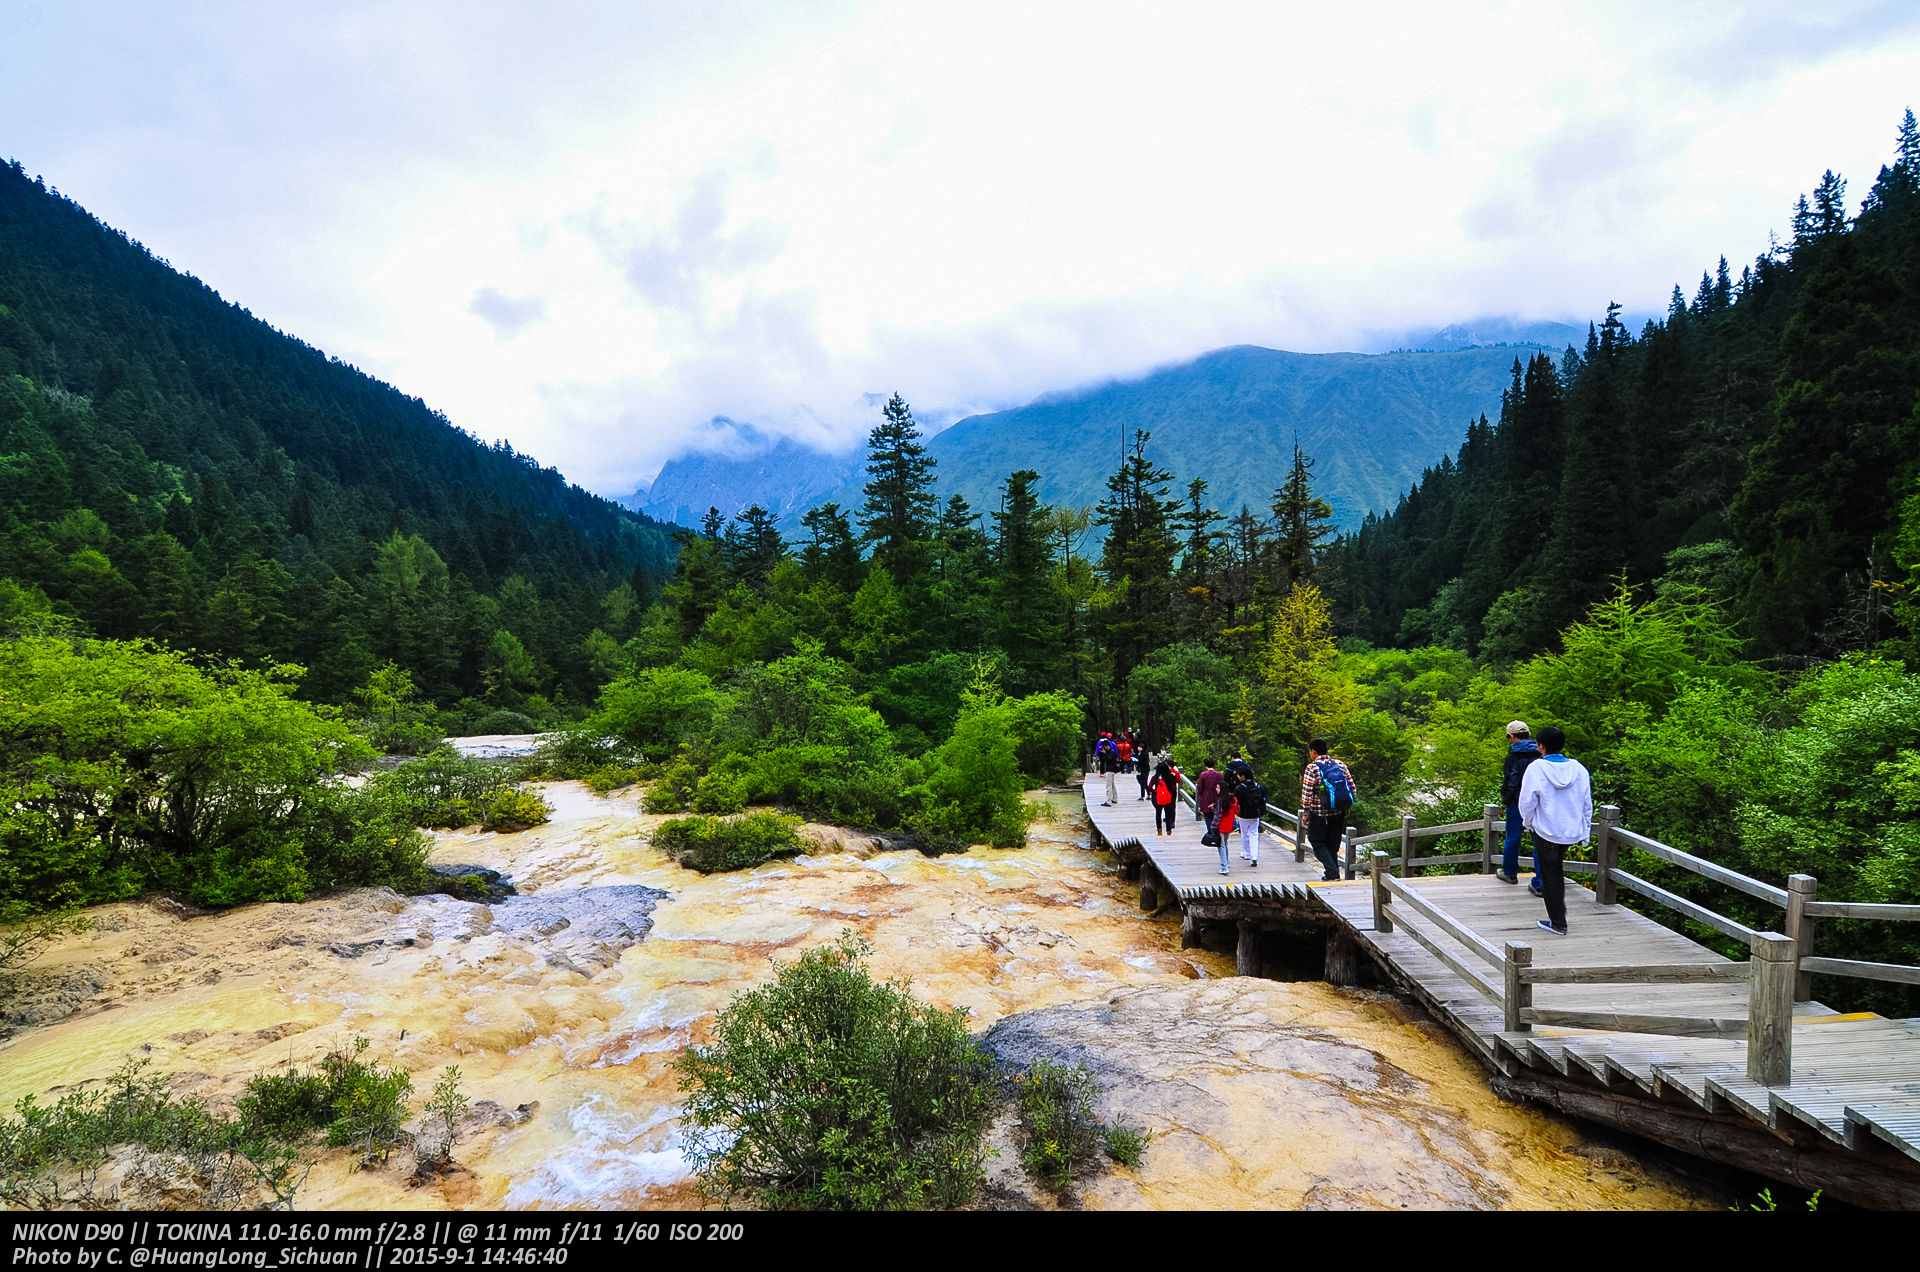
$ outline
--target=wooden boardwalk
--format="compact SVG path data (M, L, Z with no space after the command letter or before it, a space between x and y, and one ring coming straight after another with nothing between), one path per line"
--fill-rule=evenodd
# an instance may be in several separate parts
M1382 884L1392 895L1376 899L1372 877L1323 883L1317 860L1296 861L1292 829L1266 828L1257 869L1240 860L1235 837L1228 876L1220 876L1218 851L1199 844L1203 828L1184 806L1172 836L1155 836L1152 814L1131 777L1120 781L1121 801L1104 807L1104 779L1091 775L1084 789L1097 840L1140 876L1142 907L1180 906L1187 943L1197 943L1212 925L1233 925L1242 974L1257 973L1266 933L1325 931L1328 980L1353 984L1360 956L1443 1021L1493 1073L1496 1088L1759 1173L1872 1206L1920 1209L1920 1020L1890 1020L1868 1013L1842 1015L1811 999L1791 1005L1789 1079L1772 1085L1752 1080L1749 1063L1750 963L1730 960L1624 905L1610 904L1568 877L1569 934L1557 937L1536 927L1545 906L1525 888L1483 873L1433 876ZM1501 980L1509 941L1526 946L1525 988ZM1666 980L1592 983L1610 974L1658 973ZM1376 930L1376 912L1395 917L1392 931ZM1516 1000L1531 1023L1516 1027ZM1561 1016L1575 1016L1582 1028L1556 1023Z

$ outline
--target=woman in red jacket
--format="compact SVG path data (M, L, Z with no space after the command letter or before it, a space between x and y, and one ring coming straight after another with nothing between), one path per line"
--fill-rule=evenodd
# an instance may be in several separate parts
M1177 809L1177 780L1167 762L1162 760L1153 771L1149 789L1154 809L1156 829L1156 837L1173 834L1174 818Z

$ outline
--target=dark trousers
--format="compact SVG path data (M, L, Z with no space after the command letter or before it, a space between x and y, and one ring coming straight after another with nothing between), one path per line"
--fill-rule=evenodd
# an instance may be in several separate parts
M1163 829L1170 833L1174 830L1175 816L1178 806L1173 804L1163 805L1155 805L1156 832Z
M1552 843L1542 839L1536 833L1533 838L1535 871L1541 882L1543 896L1549 920L1558 928L1566 928L1566 923L1564 859L1569 845Z
M1147 795L1151 774L1144 759L1139 766L1137 777L1142 796Z
M1308 818L1307 837L1314 854L1323 867L1325 880L1341 878L1342 864L1339 851L1342 828L1337 819L1331 815L1309 814Z
M1516 801L1507 805L1506 812L1504 850L1502 872L1509 876L1517 876L1521 842L1524 829Z

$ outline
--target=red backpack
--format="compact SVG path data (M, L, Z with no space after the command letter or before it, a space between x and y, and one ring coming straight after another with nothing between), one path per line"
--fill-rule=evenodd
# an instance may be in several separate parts
M1164 776L1155 777L1153 788L1153 802L1160 807L1172 804L1175 798L1172 786L1172 779Z

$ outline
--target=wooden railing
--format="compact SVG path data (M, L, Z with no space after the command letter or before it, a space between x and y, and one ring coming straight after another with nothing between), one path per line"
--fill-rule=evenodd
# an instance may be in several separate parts
M1377 850L1370 856L1375 930L1381 933L1403 932L1485 997L1502 1008L1504 1028L1509 1032L1528 1032L1535 1024L1633 1033L1746 1038L1748 1078L1766 1085L1787 1085L1791 1079L1791 1027L1794 999L1795 942L1782 934L1753 932L1749 962L1533 967L1531 944L1512 940L1499 949L1392 872L1390 854ZM1747 1015L1741 1018L1541 1008L1533 1005L1532 987L1537 984L1677 984L1747 981ZM1429 924L1460 947L1458 955L1422 928Z
M1757 937L1777 935L1790 942L1793 952L1793 999L1802 1002L1812 998L1812 975L1819 974L1920 985L1920 966L1823 957L1813 953L1817 918L1904 922L1920 922L1920 904L1818 901L1816 878L1803 874L1791 875L1782 889L1620 826L1621 810L1615 805L1600 806L1591 825L1592 860L1565 860L1563 870L1569 875L1590 875L1598 902L1613 905L1623 888L1752 948ZM1500 805L1486 804L1481 819L1421 827L1412 816L1403 817L1398 828L1366 835L1349 826L1340 838L1345 879L1376 871L1381 858L1405 880L1421 869L1479 863L1486 874L1497 871L1505 825ZM1757 929L1663 887L1619 865L1622 848L1643 853L1783 910L1782 934ZM1417 840L1476 830L1481 832L1480 852L1415 856ZM1307 847L1303 818L1271 806L1260 821L1290 832L1297 861L1304 861ZM1397 855L1375 850L1365 864L1357 861L1358 849L1397 840ZM1182 775L1182 794L1190 807L1194 805L1192 780ZM1520 862L1532 869L1533 857L1522 854Z

